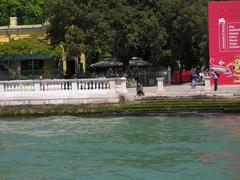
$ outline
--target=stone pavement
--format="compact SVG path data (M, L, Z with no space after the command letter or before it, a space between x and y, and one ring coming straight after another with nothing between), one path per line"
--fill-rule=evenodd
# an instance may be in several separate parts
M165 92L161 94L156 94L156 91L157 87L144 87L145 97L158 96L176 97L179 96L196 96L203 95L212 96L235 97L240 98L240 85L232 85L218 86L218 90L214 92L213 90L213 86L211 86L211 92L208 93L204 92L204 85L198 85L195 90L196 91L192 91L191 88L190 83L185 83L187 84L176 85L164 86L164 88ZM128 88L128 97L132 97L136 96L136 89L134 88Z

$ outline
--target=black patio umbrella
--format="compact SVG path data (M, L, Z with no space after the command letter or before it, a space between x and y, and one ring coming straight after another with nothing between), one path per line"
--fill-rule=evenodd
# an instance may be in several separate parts
M147 66L151 66L151 62L150 64L149 62L142 59L143 58L136 57L132 57L129 62L129 66L134 66L138 67L142 66L140 67Z
M91 68L96 68L111 67L122 67L123 65L123 63L114 58L108 58L106 59L105 59L96 63L90 65Z

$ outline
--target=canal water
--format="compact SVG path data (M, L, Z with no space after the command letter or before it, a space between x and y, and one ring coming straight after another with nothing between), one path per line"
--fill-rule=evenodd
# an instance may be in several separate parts
M215 179L219 180L240 179L240 115L226 114L211 115L204 114L193 116L140 116L85 118L73 116L69 116L10 118L0 119L0 179L92 179L115 180L136 179L157 180L161 179L166 180L192 180Z

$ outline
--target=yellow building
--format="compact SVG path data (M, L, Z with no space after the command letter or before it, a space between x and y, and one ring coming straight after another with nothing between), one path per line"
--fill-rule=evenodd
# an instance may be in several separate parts
M46 29L43 25L39 24L35 25L17 25L17 17L10 17L10 25L8 26L0 26L0 43L6 43L10 41L12 38L12 40L16 40L26 38L30 38L31 36L35 36L44 38L46 35Z
M18 76L16 77L27 76L31 75L35 77L42 75L44 78L51 77L56 77L57 72L63 76L68 77L76 76L75 75L81 73L79 72L85 73L86 59L84 54L82 53L80 57L67 57L67 55L65 54L61 56L66 58L59 61L54 60L49 54L30 54L16 55L12 54L6 55L1 55L0 51L0 80L4 78L2 74L4 74L7 78L10 70L14 74ZM0 26L0 44L8 43L11 40L17 40L26 38L30 38L34 36L43 39L47 37L46 32L46 28L43 24L29 25L17 25L17 17L10 17L10 22L9 26Z
M7 77L9 73L8 71L10 71L19 76L26 75L31 75L35 76L42 75L46 74L47 71L48 75L53 69L56 73L56 61L53 60L49 54L26 54L22 55L5 55L0 57L0 75L6 75ZM41 38L45 38L46 36L46 29L42 24L30 25L18 25L17 22L17 17L10 17L10 22L9 26L0 26L0 44L8 43L11 40L15 40L33 37L33 36Z

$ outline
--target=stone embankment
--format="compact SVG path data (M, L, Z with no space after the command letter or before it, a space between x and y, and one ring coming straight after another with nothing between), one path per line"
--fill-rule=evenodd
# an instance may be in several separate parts
M205 86L198 86L193 92L189 84L179 85L163 86L163 78L158 78L158 86L154 87L144 87L145 96L137 97L135 88L126 88L126 78L118 78L113 79L100 79L52 80L4 81L0 82L0 116L38 115L85 115L112 114L121 115L126 114L130 115L143 114L172 113L217 112L224 112L240 113L240 86L219 86L218 91L214 92L209 82L205 82Z

